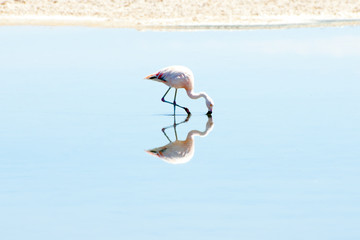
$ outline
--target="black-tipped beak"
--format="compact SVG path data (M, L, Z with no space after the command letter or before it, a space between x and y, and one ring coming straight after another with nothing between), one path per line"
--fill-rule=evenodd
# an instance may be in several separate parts
M155 74L151 74L149 75L144 78L145 79L153 79L157 78Z
M211 116L212 115L212 111L208 111L206 114L206 115Z

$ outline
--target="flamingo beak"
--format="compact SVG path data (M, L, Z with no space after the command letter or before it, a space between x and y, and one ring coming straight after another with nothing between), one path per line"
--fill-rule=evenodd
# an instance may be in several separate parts
M159 153L157 151L151 150L145 150L145 152L153 156L159 157Z
M149 75L144 78L145 79L153 79L157 78L155 74L151 74Z
M211 116L212 115L212 111L208 111L206 114L206 115Z

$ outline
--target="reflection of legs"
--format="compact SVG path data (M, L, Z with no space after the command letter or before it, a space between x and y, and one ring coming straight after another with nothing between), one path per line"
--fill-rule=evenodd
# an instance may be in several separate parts
M168 136L167 135L165 131L165 128L163 128L162 131L163 133L170 143L172 142Z
M189 116L189 114L191 114L188 108L181 106L177 104L176 104L177 88L175 88L175 92L174 99L173 103L169 102L170 101L165 100L165 96L167 95L171 88L170 86L169 88L164 95L161 100L162 101L166 103L172 104L174 107L174 116L175 114L175 110L176 106L181 108L185 110Z
M185 120L179 123L176 123L176 118L174 114L174 124L166 127L162 128L162 131L166 137L169 141L170 142L172 142L168 136L167 135L165 131L167 129L173 127L174 129L176 140L178 140L177 134L176 127L177 126L186 122L188 122L191 116L192 115L188 115Z
M181 122L176 124L176 121L175 124L178 125L179 125L183 123L188 122L191 116L192 115L188 115L185 120Z

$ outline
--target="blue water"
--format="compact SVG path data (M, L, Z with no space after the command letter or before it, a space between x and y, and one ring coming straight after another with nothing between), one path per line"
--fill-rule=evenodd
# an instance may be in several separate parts
M277 30L181 32L139 32L134 30L69 27L0 27L0 34L0 238L8 240L33 239L71 240L110 239L247 239L255 240L282 239L360 239L360 206L360 81L360 27ZM161 68L173 64L187 65L195 73L195 91L206 91L215 102L212 126L206 137L195 137L194 156L185 164L170 164L144 151L176 141L171 106L160 101L168 87L142 78ZM189 120L176 126L178 140L184 140L192 130L206 131L208 122L204 100L192 100L180 89L177 103L189 107L193 114ZM175 120L178 124L187 118L180 108ZM168 140L161 130L169 126L166 130Z

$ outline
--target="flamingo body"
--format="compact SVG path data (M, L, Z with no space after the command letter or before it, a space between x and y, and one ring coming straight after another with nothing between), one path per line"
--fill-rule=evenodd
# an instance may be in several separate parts
M181 164L189 162L193 158L195 150L195 142L194 140L195 136L205 137L212 131L213 127L213 121L211 117L209 117L207 122L205 131L191 130L187 135L186 140L180 140L176 139L176 141L170 143L164 146L147 150L146 152L154 156L158 157L164 161L168 163L175 164ZM175 123L174 128L176 132L176 125Z
M155 73L149 75L144 79L148 79L164 83L165 85L170 86L168 90L165 94L162 99L163 102L166 102L174 105L174 111L176 106L183 108L190 115L190 111L186 108L176 104L176 99L177 89L182 88L186 90L187 94L190 98L195 99L202 97L205 99L208 110L208 115L212 115L213 106L214 104L212 99L204 92L196 93L193 92L194 84L194 77L192 71L188 68L184 66L170 66L160 70ZM175 95L173 103L169 102L164 99L166 95L171 88L175 88Z
M193 157L194 153L194 141L192 137L186 137L188 138L184 141L177 140L168 144L164 146L152 149L146 152L150 154L156 156L160 158L166 162L173 164L182 164L188 162Z
M192 71L186 67L182 66L170 66L172 67L167 67L161 70L155 74L156 77L166 85L170 87L177 88L183 88L187 90L189 89L193 89L193 79L194 79Z

